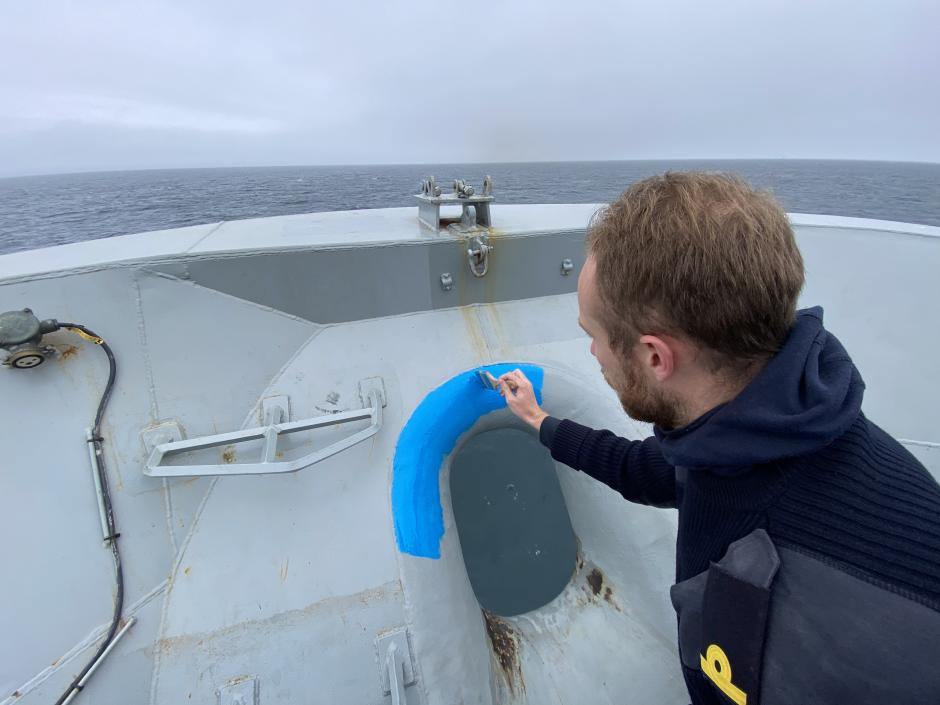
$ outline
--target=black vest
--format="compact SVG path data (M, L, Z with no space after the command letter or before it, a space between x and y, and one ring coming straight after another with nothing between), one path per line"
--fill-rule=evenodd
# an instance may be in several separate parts
M744 705L940 705L940 612L927 605L906 597L810 555L775 545L763 529L758 529L730 545L723 559L707 570L672 587L671 598L679 617L679 646L683 665L704 674L724 702Z

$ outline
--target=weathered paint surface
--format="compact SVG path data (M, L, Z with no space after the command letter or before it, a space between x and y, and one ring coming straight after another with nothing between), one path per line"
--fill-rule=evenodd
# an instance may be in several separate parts
M614 585L604 568L582 557L567 589L545 608L524 615L486 619L487 634L496 668L495 679L500 703L571 705L584 702L665 702L665 693L673 691L676 702L681 702L682 680L679 670L671 665L676 656L670 638L647 629L639 612L646 606L619 603L628 598L633 586L625 575L625 585ZM625 667L634 676L622 681L616 672ZM655 683L644 676L648 672L658 672ZM576 662L571 657L573 649L583 654Z
M298 249L383 247L424 241L405 211L334 214L254 221L74 245L0 257L4 310L30 306L41 316L86 323L109 341L119 358L118 384L103 429L127 577L127 610L139 619L76 702L216 705L218 687L250 677L260 683L260 702L303 702L315 693L332 702L383 702L375 637L405 625L413 646L418 682L406 690L409 705L538 703L685 702L675 652L675 626L667 591L674 571L675 514L631 505L585 475L556 467L583 560L558 599L528 614L486 622L466 576L445 483L435 485L442 517L437 561L398 550L392 492L396 451L404 425L440 381L505 360L529 360L541 370L544 407L550 412L635 438L647 431L624 418L576 324L577 304L572 294L532 298L513 290L512 267L533 265L523 245L540 252L546 235L587 222L590 206L531 206L493 214L501 228L491 278L471 283L479 292L441 290L439 263L430 261L420 283L430 307L413 313L323 326L191 281L151 271L185 259L278 254L287 261ZM60 358L31 371L0 370L4 424L0 430L8 470L0 480L9 508L0 518L10 568L0 603L0 628L12 648L0 660L0 705L53 703L107 626L112 588L109 558L101 542L83 438L108 369L99 350L66 334L54 334ZM921 443L910 446L935 473L940 470L933 410L940 383L937 365L929 353L940 341L928 321L940 294L940 229L797 215L793 219L809 275L802 303L824 305L828 324L847 346L868 382L864 411L892 434ZM385 426L373 440L292 476L162 480L144 477L141 431L163 420L175 420L190 438L257 424L261 398L288 394L294 419L358 405L357 380L381 375L389 392ZM356 275L381 276L393 292L407 274L393 269ZM508 412L496 410L469 423L510 425ZM443 449L433 462L435 484L449 465ZM295 296L331 296L311 283ZM596 653L619 654L616 670ZM453 271L457 288L472 275ZM69 575L67 597L63 598L61 575ZM309 443L329 441L328 430Z
M487 636L499 670L497 675L500 679L509 689L511 694L515 695L518 690L521 694L525 692L525 682L520 663L519 642L516 632L507 620L482 609Z

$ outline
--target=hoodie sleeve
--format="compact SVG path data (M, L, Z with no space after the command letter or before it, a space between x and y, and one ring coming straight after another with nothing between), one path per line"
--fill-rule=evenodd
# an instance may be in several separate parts
M607 430L595 430L571 421L548 417L541 423L540 440L551 452L553 458L606 484L630 501L657 507L676 507L675 469L663 457L657 440L654 436L641 441L632 441L619 437Z

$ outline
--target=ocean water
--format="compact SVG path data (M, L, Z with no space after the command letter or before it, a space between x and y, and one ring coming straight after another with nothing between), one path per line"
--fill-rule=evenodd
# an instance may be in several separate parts
M757 186L772 191L788 211L884 219L940 226L940 164L788 160L646 161L373 166L237 168L135 171L0 178L0 253L125 234L227 220L309 212L416 205L413 196L423 178L433 174L446 189L454 178L464 178L479 187L485 174L492 175L497 203L609 202L633 181L668 170L693 169L735 172Z

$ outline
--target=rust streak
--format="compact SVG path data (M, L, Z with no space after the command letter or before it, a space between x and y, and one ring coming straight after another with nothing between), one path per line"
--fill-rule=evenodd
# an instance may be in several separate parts
M499 304L493 303L487 305L491 327L496 339L497 345L501 354L504 354L511 346L505 332L500 312Z
M492 650L511 693L515 694L517 685L524 694L526 688L519 658L519 642L515 630L505 621L484 609L483 613L487 635L491 644Z
M605 588L604 599L617 611L622 613L623 611L619 604L614 600L612 590L609 586Z
M228 446L222 453L222 457L223 463L230 464L234 463L236 460L236 452L234 447Z
M596 567L587 575L587 582L595 596L600 593L603 582L603 574Z
M486 362L490 357L490 352L485 340L477 314L476 309L470 306L465 306L460 309L471 346L481 362Z

